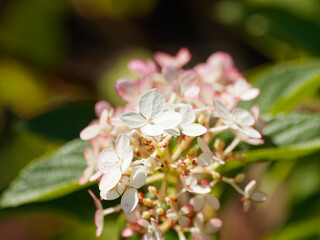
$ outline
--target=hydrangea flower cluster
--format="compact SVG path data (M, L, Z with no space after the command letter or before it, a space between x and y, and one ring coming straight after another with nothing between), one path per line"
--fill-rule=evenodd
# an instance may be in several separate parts
M212 192L218 181L230 184L242 197L244 212L248 212L253 202L257 203L267 201L265 193L255 192L256 181L252 180L242 189L239 185L245 178L244 174L239 174L232 179L220 174L216 169L230 160L243 160L243 155L233 151L240 142L258 145L263 143L260 132L259 107L255 106L249 111L237 107L239 101L247 101L256 98L260 90L252 87L238 71L235 67L232 58L227 53L217 52L210 56L207 61L187 70L182 67L192 59L188 49L182 48L175 57L158 51L150 61L133 60L127 65L131 71L140 75L139 79L133 80L122 78L117 81L115 87L118 94L127 104L123 107L113 108L108 102L100 101L95 106L97 119L90 123L80 134L81 139L89 141L91 146L85 151L84 156L88 165L79 181L80 185L90 181L99 181L100 200L112 200L121 198L120 204L104 210L99 199L90 191L97 208L95 219L97 230L96 235L99 236L102 232L105 215L123 210L128 225L122 232L122 237L130 237L134 234L141 234L143 239L162 239L165 232L173 228L181 239L185 239L185 233L191 234L194 239L212 239L211 235L221 229L223 222L216 216L220 206L219 200ZM234 138L228 145L221 139L216 136L225 131L232 131Z

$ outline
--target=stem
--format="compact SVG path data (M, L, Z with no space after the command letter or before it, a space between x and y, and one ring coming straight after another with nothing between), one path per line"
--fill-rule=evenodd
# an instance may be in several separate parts
M118 212L122 209L120 204L118 205L117 205L113 207L108 208L104 210L103 211L104 216L105 216L112 213Z
M221 126L210 128L208 131L212 133L216 133L216 134L228 129L229 129L229 127L225 125L226 126Z
M183 143L181 143L173 154L172 156L172 160L173 162L177 160L180 156L182 152L186 149L192 140L194 138L190 137L186 137L186 139L181 142Z
M221 181L225 182L229 184L240 194L244 196L245 194L245 192L233 181L235 180L226 177L222 177Z
M224 156L225 156L232 151L233 151L236 146L240 143L240 140L237 136L224 151Z
M164 173L160 173L158 174L149 176L146 181L145 184L149 184L160 180L164 178L165 174Z
M186 240L186 238L184 234L181 230L176 227L174 228L178 235L179 239L180 240Z

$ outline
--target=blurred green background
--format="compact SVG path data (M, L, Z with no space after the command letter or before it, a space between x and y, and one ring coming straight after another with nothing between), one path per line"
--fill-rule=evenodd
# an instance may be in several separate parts
M114 104L121 104L115 93L113 86L117 78L131 76L126 67L128 60L135 58L147 59L155 51L163 51L174 54L183 46L188 47L193 55L190 68L200 61L204 62L211 53L222 50L234 56L236 66L249 77L271 65L294 59L316 59L320 54L320 0L245 0L240 1L223 0L219 1L163 0L1 0L0 5L0 193L5 190L23 167L36 157L53 150L70 140L77 138L80 130L95 118L93 108L95 100L105 99ZM246 169L248 176L257 178L261 183L260 187L270 195L270 201L247 215L243 214L238 196L230 194L223 195L224 205L219 215L225 222L219 239L320 239L320 156L319 151L299 159L274 163L252 164ZM95 239L93 218L95 207L85 188L60 198L41 203L33 203L18 207L2 209L0 213L0 238L5 240L80 239ZM304 92L304 96L291 109L320 113L319 84L314 88ZM104 232L101 239L116 239L116 216L107 216Z

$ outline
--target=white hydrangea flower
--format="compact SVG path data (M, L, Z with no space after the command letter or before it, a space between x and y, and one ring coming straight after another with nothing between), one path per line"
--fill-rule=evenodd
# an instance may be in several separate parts
M154 218L151 218L150 221L151 223L144 219L139 219L137 222L140 226L146 229L147 229L147 233L141 238L144 240L161 240L163 236L162 230L158 229L158 225Z
M245 186L244 191L245 194L243 198L242 197L243 206L243 210L246 214L250 209L251 205L251 202L260 203L267 201L267 195L262 192L255 192L256 186L256 180L253 179Z
M169 218L173 219L172 223L172 227L173 227L178 223L180 226L185 227L190 227L192 222L190 218L190 216L194 210L192 205L185 205L181 207L179 211L177 211L171 208L167 210L166 215Z
M144 166L138 166L133 169L133 170L130 176L124 175L123 176L120 182L113 188L106 192L102 191L101 190L100 195L103 199L108 200L113 200L121 196L122 194L121 202L121 206L124 212L131 212L134 210L138 203L139 197L137 189L141 187L145 184L147 176L147 172Z
M246 110L238 108L233 109L230 113L227 108L220 102L218 100L214 100L213 105L215 109L214 115L220 118L221 122L222 122L228 127L234 130L239 131L245 134L250 137L255 138L261 138L261 134L258 131L251 127L252 126L254 125L255 121L254 117Z
M168 133L174 136L178 136L180 135L180 131L179 130L185 135L193 137L202 135L207 132L206 128L200 124L196 123L194 123L196 116L195 118L195 113L190 105L184 105L175 108L175 111L181 114L182 116L182 120L178 127L176 128L171 129L167 130Z
M180 181L186 190L192 193L201 194L206 194L210 192L211 190L210 185L208 184L204 184L198 185L196 177L193 175L187 175L187 176L180 174Z
M99 170L103 175L100 182L99 187L100 191L105 192L109 191L111 189L116 186L120 179L122 174L128 169L132 161L133 157L133 151L130 145L130 140L128 135L122 134L117 137L115 144L115 150L111 148L107 148L100 153L98 157L98 166Z
M212 163L212 161L214 161L220 164L224 164L225 162L219 158L215 156L214 155L211 151L209 147L206 143L202 138L198 137L197 140L197 142L199 146L202 151L202 152L199 156L197 160L197 163L202 166L206 166Z
M174 111L164 111L165 107L165 99L162 93L157 89L151 89L142 95L139 101L139 109L141 114L134 112L127 112L121 115L121 119L123 123L127 125L131 128L140 128L141 132L149 136L158 136L164 133L164 130L175 128L182 120L182 115Z

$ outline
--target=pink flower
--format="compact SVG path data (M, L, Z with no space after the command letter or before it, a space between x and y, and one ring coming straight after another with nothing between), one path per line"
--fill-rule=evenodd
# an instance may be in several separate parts
M168 218L172 218L173 219L172 223L172 227L173 227L178 223L180 226L185 227L190 227L191 225L191 219L190 217L192 213L194 210L192 205L185 205L181 207L179 211L177 211L173 209L172 208L167 210L166 215Z
M183 66L189 62L191 58L191 55L188 49L186 48L181 48L178 52L176 56L172 56L166 53L162 52L156 52L154 55L155 60L156 60L161 67L169 66L170 65L179 68Z
M190 192L192 193L201 194L206 194L210 192L211 190L210 185L208 184L204 184L198 185L196 177L193 175L187 175L187 176L180 174L180 181L185 189Z
M128 67L132 72L142 74L142 76L145 76L153 73L156 72L156 67L154 62L152 61L148 61L148 62L138 59L133 59L128 63Z
M236 81L236 82L232 84L227 86L225 90L229 94L237 101L241 100L243 101L247 101L251 100L255 98L259 95L260 91L258 88L253 88L245 79L241 78Z

